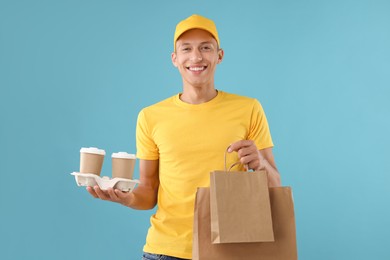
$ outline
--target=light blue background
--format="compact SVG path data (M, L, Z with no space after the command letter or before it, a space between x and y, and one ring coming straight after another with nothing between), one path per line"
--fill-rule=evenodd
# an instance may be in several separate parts
M108 154L119 151L135 152L135 125L138 112L143 107L181 91L181 77L170 61L174 28L178 21L194 13L215 19L226 57L217 70L216 85L218 89L259 98L268 116L275 145L274 151L284 184L294 189L299 260L390 259L390 199L389 154L390 138L390 0L313 1L195 1L91 1L24 1L0 0L0 174L0 245L1 259L140 259L151 211L135 211L115 204L92 199L84 188L78 187L70 173L79 169L79 148L93 146L105 149ZM102 174L110 175L111 163L106 159Z

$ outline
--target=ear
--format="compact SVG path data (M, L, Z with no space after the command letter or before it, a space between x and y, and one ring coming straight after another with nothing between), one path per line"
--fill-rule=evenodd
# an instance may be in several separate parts
M223 49L219 49L218 52L218 60L217 64L221 63L223 59L224 55L224 53Z
M172 52L171 57L172 62L175 67L178 67L177 62L177 57L175 52Z

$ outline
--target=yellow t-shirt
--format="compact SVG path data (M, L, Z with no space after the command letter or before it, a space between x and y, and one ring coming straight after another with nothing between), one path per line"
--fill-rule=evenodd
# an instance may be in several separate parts
M145 252L168 255L183 258L192 258L192 241L194 200L197 187L209 187L209 173L214 170L224 170L224 153L229 144L241 140L254 140L259 150L273 146L266 117L260 104L256 99L244 97L219 91L218 95L209 102L196 105L185 103L180 100L179 94L143 109L139 114L138 118L136 135L137 141L137 158L148 160L159 160L159 174L160 184L158 192L158 207L156 212L151 218L151 223L144 248ZM239 159L236 153L227 154L227 161L228 167ZM232 170L242 170L237 167Z

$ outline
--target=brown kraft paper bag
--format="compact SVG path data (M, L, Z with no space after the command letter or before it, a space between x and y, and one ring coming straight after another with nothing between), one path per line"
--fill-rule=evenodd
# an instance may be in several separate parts
M211 228L211 239L212 243L231 243L254 242L269 242L274 241L274 236L269 195L267 172L263 171L247 172L215 171L210 174L210 194Z
M274 187L269 189L275 242L237 243L215 244L211 243L210 195L210 188L198 188L196 196L194 218L193 247L193 260L279 260L298 260L297 251L295 221L294 208L291 187Z

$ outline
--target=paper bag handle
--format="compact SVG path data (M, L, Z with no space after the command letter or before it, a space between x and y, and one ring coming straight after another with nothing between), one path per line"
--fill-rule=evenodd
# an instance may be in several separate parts
M224 155L224 166L225 172L230 172L232 168L241 163L242 162L238 161L234 163L227 169L227 154L229 147L230 149L230 144L226 149ZM249 168L247 167L246 167L247 169Z

